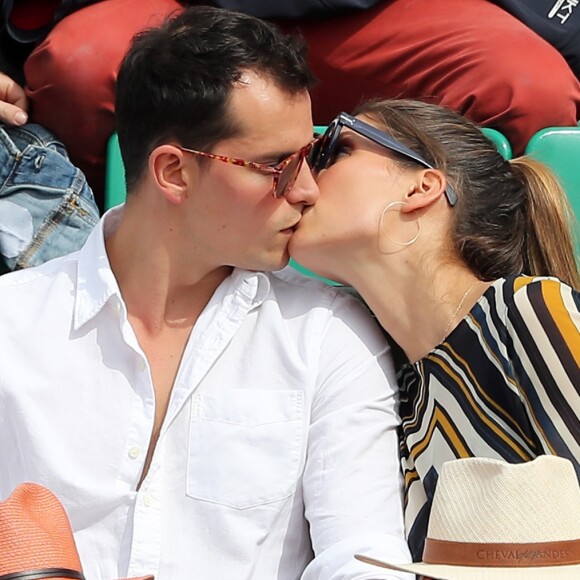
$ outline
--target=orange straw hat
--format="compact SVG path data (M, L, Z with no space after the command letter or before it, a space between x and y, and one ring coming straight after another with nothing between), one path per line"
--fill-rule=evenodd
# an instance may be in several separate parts
M25 483L18 486L7 500L0 502L0 580L41 580L50 578L60 580L74 579L85 580L69 520L62 504L53 493L39 484ZM153 576L145 576L135 580L153 580Z
M545 455L526 463L512 464L493 459L479 458L468 458L450 461L443 464L433 500L422 563L400 564L357 555L357 559L386 568L409 572L438 580L580 580L580 487L572 461L564 458Z

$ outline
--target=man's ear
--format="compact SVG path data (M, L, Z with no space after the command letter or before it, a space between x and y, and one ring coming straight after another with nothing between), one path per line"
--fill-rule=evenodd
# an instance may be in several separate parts
M446 179L441 171L434 169L426 169L418 171L413 182L413 186L403 200L407 203L401 207L401 213L407 213L429 207L439 200L444 193L447 184Z
M188 186L191 179L192 166L183 151L174 145L165 144L155 148L150 154L148 165L151 176L160 193L171 203L177 205L182 203L188 196Z

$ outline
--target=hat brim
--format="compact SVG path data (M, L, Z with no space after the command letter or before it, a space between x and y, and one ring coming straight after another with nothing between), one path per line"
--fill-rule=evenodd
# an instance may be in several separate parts
M486 568L466 566L437 565L424 563L400 564L393 564L358 554L354 557L361 561L384 568L421 575L434 580L547 580L578 580L580 576L580 564L557 566L517 567L486 567Z

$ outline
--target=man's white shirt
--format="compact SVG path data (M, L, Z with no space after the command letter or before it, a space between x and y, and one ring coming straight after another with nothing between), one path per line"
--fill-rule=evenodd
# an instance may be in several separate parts
M155 399L149 364L128 321L126 308L107 258L104 239L120 217L121 208L108 213L80 251L35 268L0 277L0 498L4 500L21 481L34 481L49 487L66 506L87 580L101 580L151 573L159 580L261 580L407 578L354 560L354 552L402 562L411 560L404 541L398 457L395 377L387 343L361 303L346 294L288 269L271 275L236 269L219 287L194 326L184 352L149 471L138 490L154 423Z

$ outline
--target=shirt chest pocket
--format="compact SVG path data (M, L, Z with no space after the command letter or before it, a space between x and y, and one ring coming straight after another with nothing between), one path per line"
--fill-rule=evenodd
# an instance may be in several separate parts
M190 497L239 509L243 509L280 500L293 494L301 467L305 437L303 423L304 392L294 390L272 390L232 389L211 393L199 393L193 395L189 440L187 472L187 493Z

